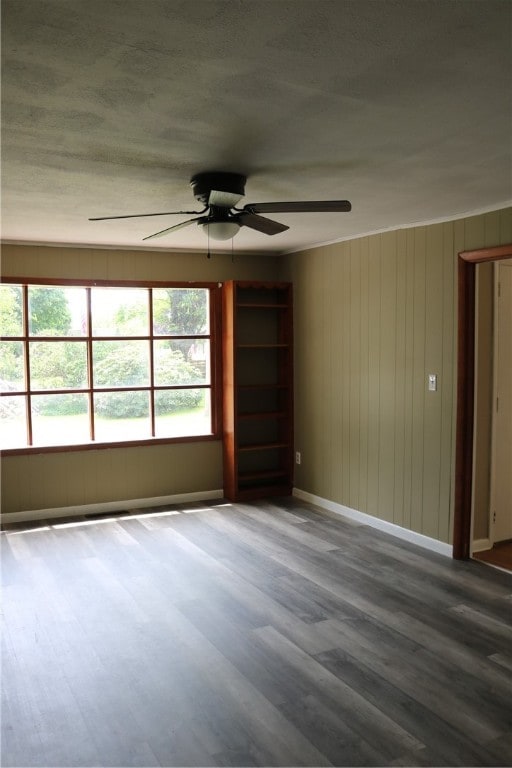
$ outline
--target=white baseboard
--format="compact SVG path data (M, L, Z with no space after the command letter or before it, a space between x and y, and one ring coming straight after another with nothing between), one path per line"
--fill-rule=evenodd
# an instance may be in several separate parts
M1 515L1 523L12 523L66 517L70 517L118 512L135 509L198 501L205 501L223 498L223 490L206 491L186 493L139 499L134 499L54 508L50 508L7 513Z
M492 547L489 537L484 539L474 540L471 544L471 553L479 552L491 549Z
M452 545L446 543L418 533L359 511L299 489L294 487L293 496L316 505L344 517L372 527L442 555L452 557Z

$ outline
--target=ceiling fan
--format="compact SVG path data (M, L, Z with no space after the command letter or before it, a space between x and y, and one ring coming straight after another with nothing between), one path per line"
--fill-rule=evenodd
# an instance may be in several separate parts
M195 223L200 226L214 240L228 240L236 235L240 227L245 226L268 235L273 235L286 231L290 227L258 214L262 213L319 212L347 212L351 210L351 203L346 200L249 203L242 208L235 207L245 193L246 177L241 174L226 172L205 172L194 175L190 182L194 196L205 207L199 211L175 211L156 213L98 217L89 218L90 221L171 215L185 215L194 214L195 217L159 231L143 238L144 241L157 238Z

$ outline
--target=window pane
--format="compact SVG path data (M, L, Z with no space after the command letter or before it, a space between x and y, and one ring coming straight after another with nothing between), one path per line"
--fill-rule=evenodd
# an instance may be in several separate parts
M94 387L112 387L145 386L149 385L149 342L143 341L97 341L93 342L93 359Z
M29 334L35 336L82 336L87 333L86 294L85 288L50 287L44 286L28 286L29 317Z
M173 437L211 434L211 391L207 389L189 389L187 390L161 390L155 392L155 427L156 437Z
M70 342L57 341L53 342L29 342L31 390L75 389L87 387L87 348L85 342Z
M22 313L22 290L20 286L8 285L0 285L0 332L3 337L23 336Z
M154 342L154 363L155 385L160 386L200 384L210 384L210 363L209 359L210 345L208 340L195 339L193 340L179 340L175 341L161 340Z
M50 395L36 395L31 398L32 408L32 428L34 445L61 445L85 443L90 441L89 419L88 412L88 398L86 394L52 394Z
M151 439L151 402L154 397L157 438L211 434L211 346L215 341L210 336L210 289L190 286L161 288L110 286L0 284L0 389L6 396L0 399L0 448L27 446L27 401L25 391L30 384L31 392L31 415L34 446L77 445L91 442L90 419L91 393L83 392L93 385L95 440L110 443ZM92 337L92 361L89 357L90 333ZM27 333L29 342L18 340ZM152 329L148 320L152 314L154 320ZM91 300L90 327L88 296ZM25 298L29 309L25 316Z
M146 439L151 438L149 391L137 391L135 392L101 393L94 395L95 423L95 440L103 442L112 442L125 440Z
M197 288L160 288L153 290L153 317L154 335L193 335L209 333L209 289Z
M6 448L25 447L27 444L26 419L26 401L24 396L7 396L0 398L0 424L1 448Z
M91 288L92 335L97 336L136 336L149 335L149 294L148 289L136 288L98 288Z
M0 342L0 389L3 391L19 391L25 388L23 353L23 346L22 342L6 341Z

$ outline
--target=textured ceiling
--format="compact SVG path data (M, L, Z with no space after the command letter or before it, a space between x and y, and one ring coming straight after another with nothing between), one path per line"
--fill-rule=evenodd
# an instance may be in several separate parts
M168 217L88 223L87 217L195 208L188 180L195 173L209 169L247 173L245 202L349 198L354 211L343 214L274 214L291 229L272 237L243 228L234 241L236 250L279 253L361 234L510 204L511 194L512 3L508 0L42 0L2 0L2 50L2 237L6 241L142 246L142 237L186 218ZM206 238L196 225L151 242L158 249L204 249Z

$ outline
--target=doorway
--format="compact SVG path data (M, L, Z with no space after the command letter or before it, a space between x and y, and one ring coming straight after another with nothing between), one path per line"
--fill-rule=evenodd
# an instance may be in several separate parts
M490 477L490 492L482 509L486 511L487 538L485 547L473 552L472 557L512 572L512 367L512 258L488 265L494 267L493 313L494 317L492 337L492 342L488 345L492 353L492 395L489 403L492 413ZM473 529L475 531L478 494L474 494ZM478 427L481 420L477 420L475 439L476 447L479 442ZM482 374L477 365L476 375L479 380ZM474 465L475 481L478 474L478 466ZM474 493L479 483L475 482Z
M471 532L474 417L475 310L475 264L512 258L512 244L491 248L460 252L458 259L458 329L456 451L454 524L453 539L453 557L457 559L466 559L470 557Z

